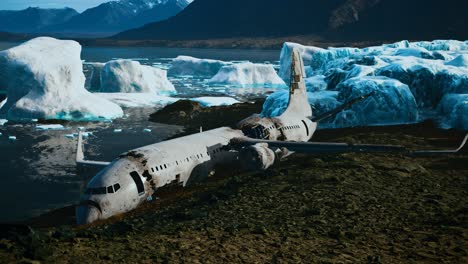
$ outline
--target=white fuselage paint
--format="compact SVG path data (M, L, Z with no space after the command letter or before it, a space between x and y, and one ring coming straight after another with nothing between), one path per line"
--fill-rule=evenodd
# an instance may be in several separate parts
M232 138L244 136L241 131L226 127L207 131L138 148L123 154L100 172L88 183L86 193L81 197L82 203L77 209L77 219L79 223L90 223L98 219L104 219L114 215L132 210L151 196L155 189L174 183L185 186L190 181L205 177L213 170L216 165L235 162L238 157L238 152L226 148ZM143 186L143 191L139 191L137 185L131 173L139 177Z
M183 185L207 176L217 164L233 164L239 160L239 150L229 149L230 140L235 138L250 137L260 139L267 137L272 140L303 142L309 141L316 129L317 124L311 121L312 111L308 102L304 78L305 74L301 54L295 49L293 55L289 103L287 108L281 116L272 118L265 118L255 115L240 122L238 126L240 130L224 127L147 146L133 150L123 154L100 172L90 181L77 209L77 220L79 224L90 223L96 220L110 217L117 214L130 211L152 196L156 189L173 183ZM254 146L254 150L264 157L265 163L260 166L266 168L274 162L274 155L272 150L267 150L268 146L264 145ZM83 154L80 147L77 157L78 162L83 160Z

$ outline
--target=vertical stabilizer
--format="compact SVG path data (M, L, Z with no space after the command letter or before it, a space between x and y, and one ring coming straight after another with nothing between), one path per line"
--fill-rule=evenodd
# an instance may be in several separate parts
M283 116L297 116L301 118L305 117L312 118L312 110L310 105L308 101L306 88L305 83L305 71L303 62L302 57L300 53L297 49L293 49L292 55L291 70L290 86L288 107L282 115Z

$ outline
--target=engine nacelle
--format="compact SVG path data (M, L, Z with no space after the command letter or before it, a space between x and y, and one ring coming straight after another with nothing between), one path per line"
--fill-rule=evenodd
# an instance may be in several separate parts
M274 164L276 156L273 150L270 149L266 143L260 143L255 145L247 147L241 150L239 154L241 163L246 169L251 170L266 170Z

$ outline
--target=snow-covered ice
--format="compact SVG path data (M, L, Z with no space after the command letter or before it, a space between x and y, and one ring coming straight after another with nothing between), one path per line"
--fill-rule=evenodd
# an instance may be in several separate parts
M325 76L323 75L316 75L305 79L305 83L306 85L307 91L311 92L315 92L325 90L327 89L328 85L325 79Z
M17 137L15 136L9 136L8 139L13 141L17 140Z
M439 105L439 110L444 117L445 115L444 124L445 126L468 130L468 94L446 94Z
M120 133L124 130L121 129L114 129L114 133Z
M334 109L340 105L337 99L338 95L338 91L320 91L316 92L308 92L307 94L309 103L313 110L315 116L329 111ZM268 117L275 117L281 115L286 109L288 104L289 98L289 91L282 90L274 93L269 96L264 103L262 111L261 116Z
M142 132L147 133L151 133L152 131L152 130L147 128L142 130L144 131Z
M188 56L179 56L173 60L171 66L168 71L168 75L183 76L199 76L212 77L224 66L230 65L231 63L218 60L205 59L201 59Z
M252 87L279 88L283 88L287 87L285 83L278 75L272 65L264 64L257 64L246 62L222 67L216 75L207 82L213 84L222 84L240 87Z
M190 98L191 101L194 101L199 103L203 106L207 107L218 106L232 105L238 103L239 103L239 101L233 98L229 97L200 97L196 98Z
M83 67L87 69L90 73L89 72L89 76L86 80L85 87L90 91L99 91L101 88L101 72L105 64L106 63L92 62L88 62L83 64Z
M48 125L37 125L36 128L38 130L63 130L66 128L62 125L58 124L52 124Z
M126 60L115 60L106 63L101 72L101 92L108 93L153 93L157 94L168 93L173 93L176 91L174 85L168 80L166 71L145 65L141 65L138 61Z
M353 78L341 83L338 89L340 92L337 99L342 103L347 102L364 95L374 92L376 93L365 100L354 105L350 108L338 114L333 122L335 127L342 127L359 126L381 124L391 124L412 123L417 121L418 117L417 105L413 95L408 86L396 80L385 77L371 77Z
M160 106L164 106L168 104L173 103L179 100L179 98L175 98L167 96L155 94L156 93L96 93L97 96L104 98L113 102L123 107L129 108L136 107L147 107Z
M82 64L80 57L81 47L77 42L53 39L48 37L39 37L24 43L16 47L0 52L0 84L7 89L7 102L0 110L0 114L6 115L8 120L19 120L36 118L45 119L92 120L117 118L123 115L122 109L117 105L90 93L84 88L85 80Z
M3 126L9 121L5 119L0 119L0 126Z
M457 67L468 67L468 54L462 54L460 55L459 55L455 58L454 59L449 61L444 64Z
M74 139L75 138L75 134L67 134L63 136L70 139Z
M363 85L394 92L386 95L389 100L392 95L398 96L395 89L389 89L375 82L381 77L387 77L386 83L398 87L406 85L417 103L416 109L412 105L402 105L394 104L396 99L389 101L382 101L382 108L377 110L389 112L387 117L380 113L381 118L376 120L376 116L369 112L369 118L357 117L349 111L341 113L341 120L336 120L336 126L351 125L362 125L376 122L382 124L396 122L413 122L416 116L429 116L441 103L442 98L448 94L468 94L468 41L444 40L429 41L417 42L402 41L391 44L364 48L327 48L309 47L294 43L285 43L281 53L279 74L285 81L289 82L292 49L297 48L302 53L307 75L306 84L309 91L332 90L340 92L339 102L344 103L343 89L349 89L350 86ZM438 112L446 116L457 108L458 113L462 113L462 107L448 106L452 111ZM405 116L391 107L399 107L406 111L411 111L410 116ZM462 128L459 122L450 122L455 127ZM407 95L404 99L410 101Z
M185 98L178 98L172 97L153 94L143 93L132 93L128 94L124 93L97 93L96 95L100 96L117 104L121 106L126 108L143 107L163 107L167 105L175 102ZM188 100L196 101L203 105L207 107L225 105L230 105L240 102L232 97L212 97L206 96L204 97L188 98Z

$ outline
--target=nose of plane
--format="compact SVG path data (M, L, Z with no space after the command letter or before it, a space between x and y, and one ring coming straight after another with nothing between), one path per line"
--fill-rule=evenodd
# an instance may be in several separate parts
M91 201L85 201L80 203L81 204L76 207L76 213L77 223L78 225L87 224L91 223L101 218L101 212L98 205Z

